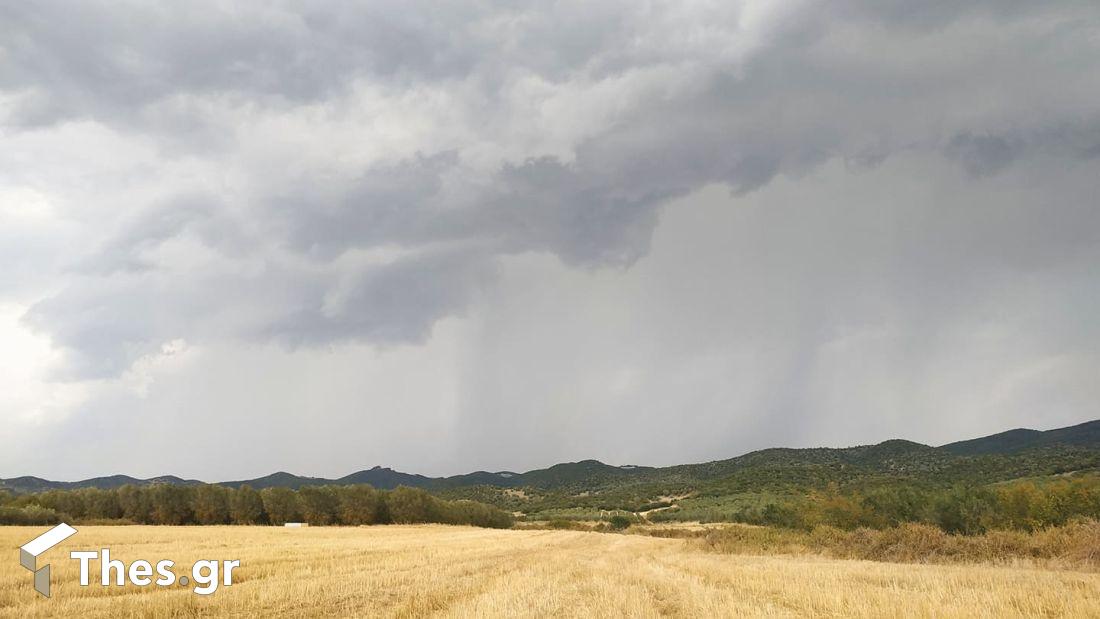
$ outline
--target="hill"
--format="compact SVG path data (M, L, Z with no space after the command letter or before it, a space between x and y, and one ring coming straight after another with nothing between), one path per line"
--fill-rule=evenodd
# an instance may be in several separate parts
M455 476L434 478L377 466L334 479L300 476L284 471L253 479L218 483L232 489L245 485L257 488L367 484L383 490L403 486L422 488L457 498L476 498L497 504L512 503L516 493L508 490L523 488L526 494L553 498L554 505L608 504L608 496L642 504L650 497L686 492L713 495L857 483L867 480L895 479L944 484L967 482L989 483L1027 476L1061 473L1100 467L1100 419L1069 427L1044 431L1019 429L935 447L898 439L870 445L841 448L770 448L723 460L665 467L616 466L593 460L558 464L521 473L480 471ZM0 490L23 493L90 488L112 489L125 485L196 484L203 482L170 476L142 479L117 475L72 482L59 482L28 476L0 480Z
M202 481L182 478L170 475L144 479L140 479L124 475L115 475L70 482L52 481L30 476L25 476L6 479L0 479L0 490L6 490L16 493L25 493L42 492L52 490L72 490L86 488L113 489L128 485L142 486L159 484L190 485L202 484Z
M1044 431L1029 429L1015 429L993 435L951 443L940 448L956 455L1009 454L1027 450L1056 445L1073 446L1095 449L1100 448L1100 419L1072 426Z
M219 485L234 488L247 485L255 489L261 489L273 487L284 487L296 489L306 486L367 484L379 489L392 489L399 486L418 487L427 487L433 484L435 480L421 475L402 473L389 468L376 466L370 469L359 471L337 479L299 476L286 472L279 472L259 478L237 481L219 482Z

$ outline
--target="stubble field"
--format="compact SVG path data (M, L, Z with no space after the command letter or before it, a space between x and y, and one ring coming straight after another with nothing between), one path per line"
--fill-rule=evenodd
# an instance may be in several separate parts
M894 616L1100 616L1100 574L1029 566L923 565L834 560L811 556L753 556L707 553L688 540L571 531L493 530L434 525L345 528L207 527L78 527L80 533L39 558L39 564L53 565L53 598L42 598L32 589L32 574L18 564L18 547L43 529L0 526L0 544L8 550L0 566L0 617L55 616L349 616L545 617ZM122 561L172 559L177 576L189 573L191 564L199 559L240 560L232 585L207 596L195 595L189 586L101 586L98 561L91 564L92 585L79 587L79 563L69 558L69 551L105 548Z

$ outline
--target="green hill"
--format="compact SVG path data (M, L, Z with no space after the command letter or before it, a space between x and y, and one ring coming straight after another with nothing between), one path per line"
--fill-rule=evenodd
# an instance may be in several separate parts
M282 471L260 478L219 483L232 488L248 485L256 489L283 487L295 489L307 486L367 484L377 488L416 487L454 498L474 498L521 511L564 508L591 509L623 508L658 503L674 495L717 496L798 492L833 485L848 487L881 483L910 482L941 486L960 483L992 483L1019 478L1088 470L1100 467L1100 420L1059 429L1044 431L1018 429L938 447L897 439L871 445L840 448L771 448L712 462L661 467L616 466L593 460L559 464L522 473L481 471L438 479L377 466L335 479L301 476ZM56 482L34 477L22 477L0 480L0 489L20 494L43 491L88 488L109 489L129 485L202 483L171 476L143 479L119 475L72 482Z
M1073 426L1045 431L1040 431L1029 429L1015 429L993 435L951 443L940 448L956 455L1011 454L1026 450L1057 445L1082 447L1090 449L1100 449L1100 419Z

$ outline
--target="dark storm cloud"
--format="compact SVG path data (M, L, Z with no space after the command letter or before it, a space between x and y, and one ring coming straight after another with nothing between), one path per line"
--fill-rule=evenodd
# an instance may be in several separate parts
M88 248L74 248L69 267L28 314L27 321L74 353L74 375L112 376L169 340L222 338L312 344L345 340L386 344L425 341L437 320L462 310L489 280L500 256L547 251L572 267L630 266L647 253L663 204L713 183L745 195L783 176L796 178L835 158L856 166L875 165L901 152L940 152L977 179L1008 173L1022 157L1081 161L1098 148L1096 6L1090 3L957 2L731 3L725 6L605 4L512 5L404 3L195 3L169 8L46 2L10 4L0 9L0 90L6 97L5 133L19 137L90 121L151 146L175 186L133 207L127 216L101 227ZM964 219L956 261L982 258L981 241L966 245L985 222ZM1067 233L1094 225L1088 208L1069 195L1063 220ZM349 167L350 152L385 138L403 147L399 152L378 151ZM410 114L436 97L441 102L408 123L378 126L373 114ZM321 145L298 158L268 150L281 139ZM1051 256L1064 237L1034 237L1021 252ZM102 178L105 193L140 181L118 174ZM336 144L318 136L360 133L365 143ZM179 177L173 170L193 165L202 169ZM1009 221L1003 236L1026 234Z
M278 215L275 232L294 250L319 255L330 259L348 249L359 246L368 247L394 243L424 243L438 236L452 237L469 234L468 230L453 233L435 223L444 214L442 174L455 167L458 161L454 152L447 152L382 165L368 169L339 189L327 195L316 187L314 179L304 179L284 193L271 200L272 210ZM436 233L431 228L443 228Z
M434 252L398 261L391 264L351 273L344 282L338 298L328 306L322 305L306 308L272 324L263 335L294 345L327 343L359 338L382 345L425 341L430 334L432 325L440 319L462 310L492 274L492 265L483 253L458 250Z

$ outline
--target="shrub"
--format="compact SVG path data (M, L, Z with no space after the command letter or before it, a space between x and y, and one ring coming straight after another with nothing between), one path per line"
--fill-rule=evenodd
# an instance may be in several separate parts
M1071 566L1100 567L1100 522L1082 519L1060 527L1051 527L1031 532L1012 530L997 530L978 535L949 534L932 525L909 523L881 530L863 528L847 531L829 526L819 526L810 531L736 525L707 531L698 542L706 549L717 552L736 554L797 554L813 552L836 558L871 560L910 563L995 562L1029 559L1051 561Z
M621 531L630 527L633 523L629 517L619 514L609 517L608 523L613 530Z
M0 525L34 526L49 525L56 525L69 518L65 515L61 514L50 508L46 508L36 505L30 505L21 508L8 506L0 507Z

